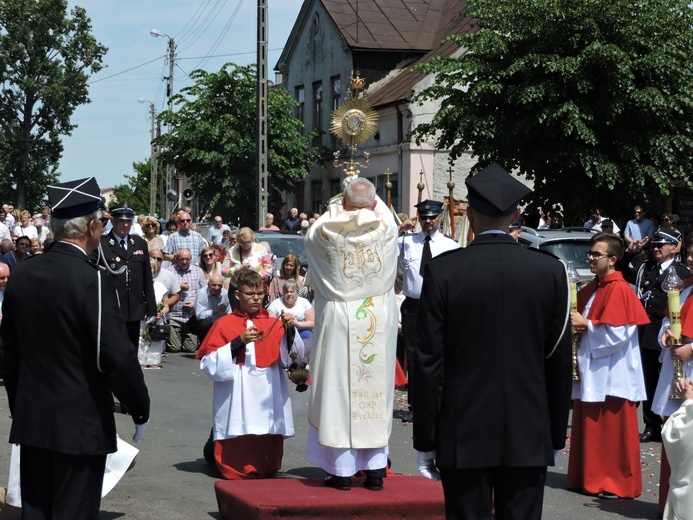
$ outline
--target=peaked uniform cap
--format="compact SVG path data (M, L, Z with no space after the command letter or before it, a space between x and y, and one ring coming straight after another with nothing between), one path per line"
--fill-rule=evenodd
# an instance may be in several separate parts
M666 244L677 245L682 241L682 236L680 232L674 229L664 227L660 227L655 234L651 243L654 244Z
M47 187L48 196L52 214L55 218L66 219L87 215L103 207L104 200L101 196L101 191L94 177L89 177L59 184Z
M414 206L417 208L418 215L422 217L437 217L441 213L443 204L442 202L430 200L426 200Z
M109 209L112 217L122 219L132 219L134 216L134 210L126 203L121 203L123 204L118 204L114 207Z
M468 191L468 201L473 210L488 216L498 217L510 215L516 208L519 201L531 193L531 189L512 176L497 163L493 163L477 174L467 179L466 184Z

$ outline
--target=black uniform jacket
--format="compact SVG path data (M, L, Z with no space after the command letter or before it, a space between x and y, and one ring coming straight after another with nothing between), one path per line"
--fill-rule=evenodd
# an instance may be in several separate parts
M553 450L564 447L570 403L571 381L571 351L567 277L564 266L555 257L539 251L522 248L509 234L479 235L467 248L444 253L427 263L419 308L414 387L414 447L419 451L436 451L436 463L439 468L525 467L553 465Z
M130 234L126 237L128 250L124 250L120 245L119 238L112 232L100 238L102 250L109 267L113 270L117 270L124 265L128 265L126 271L120 275L113 277L117 291L118 299L125 321L139 321L148 316L156 316L156 300L154 292L147 242L139 236ZM92 258L96 258L95 253L92 253Z
M4 379L13 418L9 442L75 455L102 455L116 451L116 445L113 394L128 407L135 423L145 423L149 417L150 400L134 347L129 340L122 316L118 309L112 280L108 274L99 271L78 248L63 242L56 242L46 253L29 258L14 270L6 291L0 334L4 343ZM100 329L100 345L97 336Z
M640 327L640 348L660 351L661 347L658 340L658 334L667 309L668 295L661 287L666 277L667 271L660 272L659 263L655 261L647 261L640 266L636 276L635 283L639 283L638 288L641 299L651 323ZM691 277L691 273L684 264L675 261L670 264L675 270L681 281Z

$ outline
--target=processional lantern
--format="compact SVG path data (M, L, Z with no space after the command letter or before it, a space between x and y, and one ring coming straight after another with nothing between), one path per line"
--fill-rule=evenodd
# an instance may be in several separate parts
M357 72L355 77L350 80L350 87L347 92L345 101L333 111L331 121L331 133L337 137L347 148L347 160L340 162L341 151L334 152L333 165L337 168L343 165L345 178L342 185L347 185L360 174L358 167L368 168L371 154L362 151L363 163L357 161L358 154L357 147L372 138L377 129L378 115L368 101L365 86L365 81Z

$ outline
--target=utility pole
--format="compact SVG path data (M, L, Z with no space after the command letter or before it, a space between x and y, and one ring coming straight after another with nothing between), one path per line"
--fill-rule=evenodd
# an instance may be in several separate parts
M151 130L151 143L150 176L150 196L149 215L155 215L156 211L157 178L157 151L155 142L156 134L156 110L154 104L150 102Z
M268 210L268 173L267 169L268 155L267 145L268 137L267 123L268 119L267 64L267 0L258 0L257 31L257 106L256 110L257 130L257 159L256 163L258 196L257 203L257 217L258 227L262 227L264 223L264 217Z

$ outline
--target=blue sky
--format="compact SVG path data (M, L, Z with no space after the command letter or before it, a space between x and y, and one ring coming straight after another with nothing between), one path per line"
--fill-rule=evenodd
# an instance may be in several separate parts
M226 61L244 65L255 63L257 0L69 0L70 9L76 5L84 7L92 22L92 32L98 41L110 49L103 60L107 67L90 78L90 103L79 107L73 115L73 122L78 125L71 137L63 137L64 153L59 166L61 182L94 175L102 188L124 183L126 174L133 174L132 163L146 160L150 154L150 132L149 103L138 103L139 98L153 102L158 112L167 108L165 77L169 74L165 57L168 53L167 38L150 36L150 30L155 29L174 38L177 48L174 88L175 93L192 84L186 74L197 68L217 72ZM274 79L273 71L302 5L302 0L268 0L268 78Z

